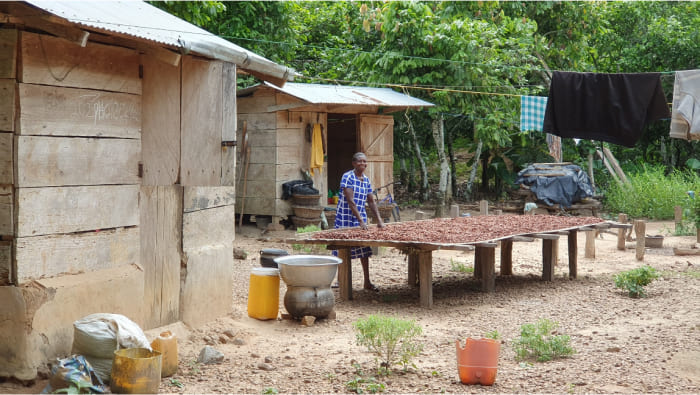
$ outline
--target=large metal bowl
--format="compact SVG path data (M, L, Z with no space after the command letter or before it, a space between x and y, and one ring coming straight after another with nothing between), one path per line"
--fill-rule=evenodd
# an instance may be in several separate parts
M321 288L322 287L329 287L336 274L338 266L343 260L334 256L300 255L291 255L274 258L280 271L280 276L288 286Z

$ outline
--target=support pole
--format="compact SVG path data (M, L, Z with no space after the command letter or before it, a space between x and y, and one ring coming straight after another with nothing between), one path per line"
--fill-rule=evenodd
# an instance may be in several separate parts
M646 226L644 220L634 220L634 226L636 238L636 260L640 261L644 260L645 246L645 230Z
M618 228L617 241L617 249L620 250L625 250L625 239L627 231L627 229L625 228ZM627 222L627 215L623 213L619 213L618 218L618 222L622 224L628 223Z

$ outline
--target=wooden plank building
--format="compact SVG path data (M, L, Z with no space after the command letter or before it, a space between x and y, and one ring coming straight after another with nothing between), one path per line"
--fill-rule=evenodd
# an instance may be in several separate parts
M265 83L238 91L238 141L246 140L251 152L248 157L247 172L242 173L237 191L236 208L238 214L270 217L272 227L280 228L280 222L293 214L292 201L282 199L284 182L302 179L302 171L310 167L312 144L307 132L314 124L320 124L323 131L325 159L322 169L313 173L314 187L320 191L323 205L329 188L337 190L343 173L352 169L351 158L354 153L360 151L367 155L369 164L366 172L375 188L390 184L393 180L393 116L387 114L412 108L432 107L431 103L399 93L387 88L310 84L290 82L281 87Z
M195 326L231 312L235 205L236 74L244 71L281 85L296 73L176 18L148 4L139 2L29 2L0 2L0 234L0 376L32 380L49 359L70 354L74 321L97 312L124 314L146 330L178 321Z

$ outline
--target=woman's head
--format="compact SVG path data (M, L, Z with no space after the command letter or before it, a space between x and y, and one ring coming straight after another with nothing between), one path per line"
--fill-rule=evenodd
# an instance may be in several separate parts
M353 155L352 159L352 163L353 167L359 176L366 168L367 166L367 158L365 154L361 152L358 152Z

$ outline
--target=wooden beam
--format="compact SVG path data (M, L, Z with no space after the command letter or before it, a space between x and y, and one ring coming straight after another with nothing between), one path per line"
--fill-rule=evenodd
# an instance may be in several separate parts
M596 231L594 230L588 230L587 232L586 230L585 252L585 258L595 259L595 243Z
M555 248L559 245L552 239L542 239L542 249L543 265L542 280L547 281L552 281L554 276L554 270L556 255Z
M569 234L567 239L568 243L569 272L569 279L577 279L577 230L569 230Z
M626 229L622 228L618 228L617 239L617 249L620 250L624 251L625 249L625 245ZM625 223L627 220L627 215L623 213L619 213L618 216L618 221L621 223Z
M513 238L510 239L505 239L501 241L501 248L500 252L501 256L500 263L500 275L513 275L512 266L512 256Z
M608 160L606 160L604 155L600 150L596 150L596 152L603 162L608 171L611 176L618 184L622 184L622 182L613 169L610 164Z
M622 182L629 185L629 181L624 173L615 157L614 157L612 153L607 147L603 147L603 152L608 159L612 166L615 172L619 177Z
M646 225L643 220L634 220L634 227L636 238L636 252L635 256L638 261L642 261L644 259L645 247L645 233Z
M537 234L533 234L530 236L537 238L545 240L558 240L560 236L558 235L560 234L550 233L541 233Z
M81 47L86 47L90 33L84 30L67 25L53 23L42 17L32 17L28 16L26 17L15 18L19 21L22 21L25 25L34 29L42 30Z
M407 267L408 276L407 281L410 286L414 287L418 286L419 282L419 269L418 254L408 254L408 269Z
M495 289L495 249L481 246L477 246L476 254L480 255L481 275L481 288L483 292L493 292Z
M352 300L352 279L351 256L349 247L345 247L337 249L338 257L343 261L339 266L338 270L339 294L340 300Z
M414 253L417 255L418 267L419 284L420 304L422 307L429 308L433 306L432 274L432 251L420 251Z

